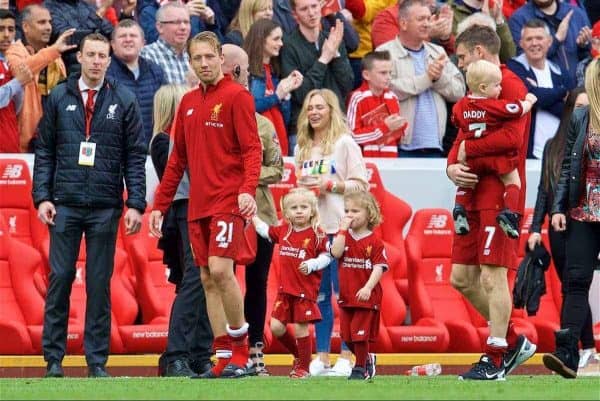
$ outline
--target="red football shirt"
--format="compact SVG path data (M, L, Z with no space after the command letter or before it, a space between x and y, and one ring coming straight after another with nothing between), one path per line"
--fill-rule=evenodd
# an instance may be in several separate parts
M308 259L314 258L321 254L326 252L327 237L325 233L319 229L319 234L322 238L317 238L317 233L310 227L299 231L291 230L289 224L281 224L283 225L269 227L269 236L273 242L279 244L279 261L280 265L279 284L278 291L314 301L316 301L320 285L322 272L318 271L305 275L300 272L299 267L302 262Z
M237 195L246 192L254 197L260 173L262 157L262 148L258 133L253 98L245 88L231 80L227 75L215 85L209 85L205 91L202 86L184 95L180 104L176 118L173 150L169 158L164 175L155 195L154 209L165 213L170 205L184 171L188 170L190 182L188 220L191 221L221 213L239 214Z
M519 100L512 101L504 99L496 99L478 98L465 96L456 103L452 110L452 121L459 129L464 131L465 139L479 138L486 135L497 134L501 133L502 123L508 120L519 118L524 111Z
M457 163L458 147L462 140L466 140L465 146L467 158L497 155L499 154L506 155L517 150L518 170L521 181L521 190L519 202L519 212L523 213L526 189L525 163L529 138L530 122L530 112L517 119L510 120L503 123L504 135L489 135L474 139L468 139L465 133L460 131L449 153L447 161L448 165ZM504 207L503 196L505 187L496 175L487 175L481 177L474 191L472 206L472 210L499 210ZM524 99L528 91L518 76L508 69L505 65L501 65L502 77L502 90L500 98L509 100Z
M368 282L374 266L381 266L385 273L388 269L387 258L383 242L380 237L371 232L364 236L356 237L349 230L345 237L345 250L339 260L338 268L340 289L339 305L343 307L358 307L372 309L379 309L382 297L382 288L380 282L373 288L370 299L364 302L356 300L356 293Z

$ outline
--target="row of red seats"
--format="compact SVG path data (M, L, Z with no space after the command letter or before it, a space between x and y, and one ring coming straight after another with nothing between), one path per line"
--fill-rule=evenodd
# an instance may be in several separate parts
M375 351L383 352L480 352L488 334L487 324L449 283L452 230L452 218L446 209L429 209L416 211L405 240L402 232L412 213L410 206L384 189L375 164L368 164L371 190L381 205L386 220L378 229L385 242L391 269L383 278L384 294L380 332ZM4 216L5 226L0 244L0 286L2 307L0 311L0 332L20 340L0 345L0 354L28 354L41 352L41 330L43 319L43 300L47 286L48 237L46 228L38 221L30 199L31 181L26 163L20 160L0 160L0 216ZM162 263L162 252L156 248L156 239L149 235L146 214L142 231L134 236L119 235L115 260L115 269L111 285L112 307L111 353L161 352L165 349L169 311L175 287L167 281L168 271ZM539 345L541 351L550 351L554 348L553 331L558 328L560 304L560 284L552 268L547 273L548 292L542 299L542 304L537 316L527 318L521 310L513 313L518 329ZM68 346L69 353L81 353L85 302L85 249L82 244L71 300ZM272 188L278 206L281 195L296 183L293 165L287 165L283 182ZM272 263L268 286L268 315L277 290L278 265L276 257ZM286 352L266 327L265 334L266 352ZM336 320L332 348L339 351L339 328ZM521 241L525 242L530 216L526 220ZM238 266L237 274L243 287L243 266ZM334 308L337 317L337 304Z

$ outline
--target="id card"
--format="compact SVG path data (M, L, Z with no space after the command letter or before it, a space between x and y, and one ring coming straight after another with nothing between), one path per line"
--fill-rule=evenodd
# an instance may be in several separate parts
M80 147L79 157L78 164L85 166L94 166L95 152L96 148L96 144L91 142L81 142Z

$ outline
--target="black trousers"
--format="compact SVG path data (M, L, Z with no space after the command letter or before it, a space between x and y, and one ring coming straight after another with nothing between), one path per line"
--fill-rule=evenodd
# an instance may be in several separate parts
M558 277L562 285L562 289L563 303L561 309L561 316L564 308L565 287L563 274L565 274L566 255L567 233L563 231L559 232L555 231L550 225L548 233L552 257ZM581 329L580 341L583 349L592 348L595 346L595 341L593 335L593 329L591 309L589 308L587 316Z
M84 347L87 365L105 365L109 353L111 318L110 282L114 266L114 258L118 223L123 210L112 208L104 209L60 206L56 206L55 226L49 226L50 236L49 262L50 266L49 285L46 297L42 343L45 361L62 361L66 351L67 330L72 284L76 275L76 263L79 253L82 235L86 235L86 265L85 279L87 300L85 316Z
M184 266L183 278L172 305L169 324L167 347L165 357L169 362L179 359L186 359L190 361L209 362L212 354L212 346L213 336L206 307L206 299L200 276L200 271L194 262L189 240L187 218L188 204L187 200L172 203L171 211L174 215L182 242Z
M566 256L566 265L563 277L564 296L561 323L561 328L569 328L576 338L580 338L586 318L590 313L589 298L589 290L592 282L594 269L598 263L597 257L600 251L600 223L589 223L576 221L571 219L568 226Z
M261 237L257 234L257 253L255 262L245 267L245 275L246 291L244 297L244 306L245 318L249 325L248 337L250 346L254 346L258 342L263 342L267 303L267 282L274 245L269 241Z

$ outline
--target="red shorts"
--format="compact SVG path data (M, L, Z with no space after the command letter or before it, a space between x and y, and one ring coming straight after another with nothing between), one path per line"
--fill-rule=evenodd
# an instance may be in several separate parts
M208 256L216 256L228 258L236 261L238 254L245 244L244 230L245 222L241 216L230 214L219 214L212 216L188 222L188 229L191 247L195 262L197 266L208 267Z
M380 320L380 311L378 310L364 308L344 307L339 307L340 327L340 334L342 338L346 343L355 342L365 342L363 341L375 342L378 336Z
M290 323L307 323L319 321L322 319L320 311L316 301L314 301L284 293L278 293L274 305L271 315L274 318L285 324Z
M518 160L512 156L495 156L486 156L470 159L467 160L467 164L471 169L469 172L479 175L489 174L496 175L502 175L507 174L518 168Z
M481 211L467 211L467 217L470 229L469 233L465 235L460 235L454 234L453 240L452 263L470 265L487 265L504 267L509 268L516 268L517 264L517 251L519 244L519 239L512 239L505 235L496 222L497 210L483 210Z

